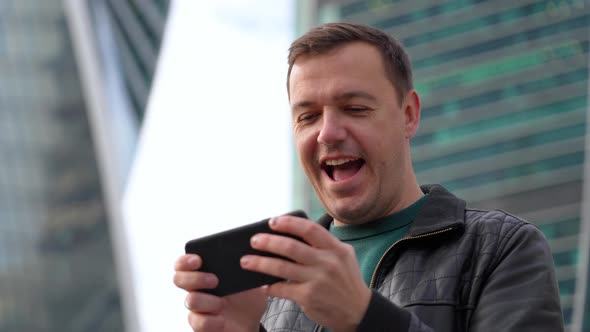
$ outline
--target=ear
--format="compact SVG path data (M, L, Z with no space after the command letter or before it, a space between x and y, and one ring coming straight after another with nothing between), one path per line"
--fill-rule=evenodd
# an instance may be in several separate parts
M418 128L420 120L421 102L418 93L413 89L407 93L403 105L404 109L405 127L405 138L408 139L412 138L415 134Z

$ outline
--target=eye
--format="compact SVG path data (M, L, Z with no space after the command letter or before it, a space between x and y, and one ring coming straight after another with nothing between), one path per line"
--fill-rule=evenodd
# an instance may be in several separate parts
M317 112L307 112L302 114L297 118L297 122L300 123L306 123L311 122L316 119L319 115L319 113Z
M343 107L344 110L351 113L363 113L367 112L371 110L369 107L362 106L358 106L354 105L356 106L347 106Z

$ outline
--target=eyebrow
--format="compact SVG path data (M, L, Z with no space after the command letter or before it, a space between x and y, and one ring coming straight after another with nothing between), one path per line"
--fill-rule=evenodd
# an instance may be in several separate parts
M349 92L342 93L333 97L333 100L338 102L351 99L358 98L368 100L374 102L378 99L376 97L368 93L361 91L351 91ZM316 105L316 103L312 101L300 101L302 102L295 103L292 107L292 109L305 108Z
M315 105L315 103L311 101L302 101L295 104L291 107L294 110L300 108L307 108L311 106Z
M335 96L333 99L336 101L347 100L357 98L364 99L375 102L378 99L374 96L366 92L360 91L349 91L351 92L346 92Z

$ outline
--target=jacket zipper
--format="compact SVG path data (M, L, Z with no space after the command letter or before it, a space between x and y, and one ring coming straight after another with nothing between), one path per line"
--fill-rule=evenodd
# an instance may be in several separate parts
M450 231L454 229L452 226L448 228L444 229L433 232L422 234L420 235L407 237L400 239L391 245L384 253L381 257L376 266L372 275L371 280L369 286L370 289L373 289L376 276L376 274L383 260L391 250L394 247L399 243L403 241L412 240L431 236L436 235ZM313 332L320 332L324 329L322 325L316 324L315 328L314 328Z
M399 243L404 241L417 239L431 236L436 235L447 232L453 230L453 226L448 228L444 229L433 232L423 234L415 236L405 237L397 241L390 246L381 257L376 266L372 275L371 280L369 286L370 289L373 289L375 285L374 284L376 276L376 274L383 260L391 250L391 249Z

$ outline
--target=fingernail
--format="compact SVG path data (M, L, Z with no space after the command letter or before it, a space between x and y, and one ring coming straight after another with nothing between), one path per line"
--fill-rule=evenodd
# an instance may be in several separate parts
M277 224L277 217L274 217L269 220L269 225L272 226L276 226Z
M208 286L215 286L216 282L216 277L215 277L212 275L207 275L205 281Z
M184 304L185 308L189 310L191 310L190 306L189 305L188 300L185 299Z
M241 258L240 261L240 262L242 266L246 266L249 262L249 258L245 256Z
M251 240L251 244L252 246L256 245L259 241L259 237L260 236L256 235L252 237Z
M200 263L200 258L197 256L191 256L188 260L188 262L187 262L190 266L191 267L196 268Z

